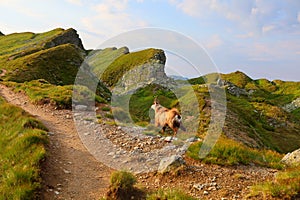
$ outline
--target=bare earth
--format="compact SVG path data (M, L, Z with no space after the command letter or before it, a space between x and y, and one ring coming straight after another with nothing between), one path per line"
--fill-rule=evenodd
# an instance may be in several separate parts
M80 140L73 122L72 112L68 110L56 110L50 106L42 105L34 105L30 103L27 96L21 93L14 93L8 88L0 84L0 95L2 96L10 103L20 107L41 121L49 130L49 144L46 146L48 154L47 158L43 164L42 173L42 189L39 197L46 200L63 199L98 199L105 195L109 182L109 178L112 170L96 160L86 149Z

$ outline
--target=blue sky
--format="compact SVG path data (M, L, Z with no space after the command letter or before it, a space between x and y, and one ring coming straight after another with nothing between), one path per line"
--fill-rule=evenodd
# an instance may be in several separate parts
M300 81L300 0L203 0L199 1L193 0L110 0L92 0L88 1L80 0L29 0L25 1L17 0L0 0L0 31L6 34L25 31L42 32L59 27L66 28L73 27L78 31L86 48L95 48L108 39L121 33L138 28L155 27L177 31L193 39L203 46L216 64L222 74L239 70L245 72L253 78L260 78L265 77L272 80L277 79ZM185 63L174 59L178 65ZM193 73L184 75L193 76Z

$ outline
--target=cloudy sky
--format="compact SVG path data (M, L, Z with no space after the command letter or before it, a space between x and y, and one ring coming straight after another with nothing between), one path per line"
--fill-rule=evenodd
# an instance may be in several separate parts
M245 72L253 78L260 78L265 77L272 80L277 79L300 81L300 0L185 0L92 0L88 1L80 0L29 0L25 1L17 0L0 0L0 30L5 34L28 31L35 32L44 32L59 27L66 28L73 27L78 31L86 48L95 48L103 42L112 37L124 32L145 27L154 27L176 31L192 39L204 47L217 66L220 72L226 73L238 70ZM194 74L183 74L189 76ZM179 61L176 63L185 64Z

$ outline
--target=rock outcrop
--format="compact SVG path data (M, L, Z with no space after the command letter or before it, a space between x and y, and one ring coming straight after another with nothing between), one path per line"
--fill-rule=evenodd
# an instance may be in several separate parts
M298 98L294 100L290 103L288 105L287 103L284 107L283 105L283 109L287 111L287 112L291 112L297 109L298 108L300 108L300 98Z
M73 44L82 50L85 50L81 40L76 30L71 28L64 31L60 34L51 40L47 42L44 46L47 48L49 48L68 43Z
M167 88L172 88L176 87L176 83L173 79L168 77L165 72L165 67L166 57L163 51L160 51L156 54L146 63L136 67L125 73L119 81L114 89L115 92L123 94L124 93L132 93L136 90L140 88L144 87L150 84L157 84L163 86Z
M295 167L300 165L300 149L298 149L294 151L285 155L281 161L283 163L288 166Z
M176 169L184 165L185 165L185 161L183 159L180 155L172 155L171 157L167 157L162 159L160 163L158 168L158 172L162 174L169 172L172 170Z

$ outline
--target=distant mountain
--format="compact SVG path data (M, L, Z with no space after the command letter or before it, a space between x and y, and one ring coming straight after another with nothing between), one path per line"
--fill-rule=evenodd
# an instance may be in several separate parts
M168 77L173 78L175 80L188 80L189 78L177 75L168 75Z
M4 36L4 35L0 30L0 36Z

